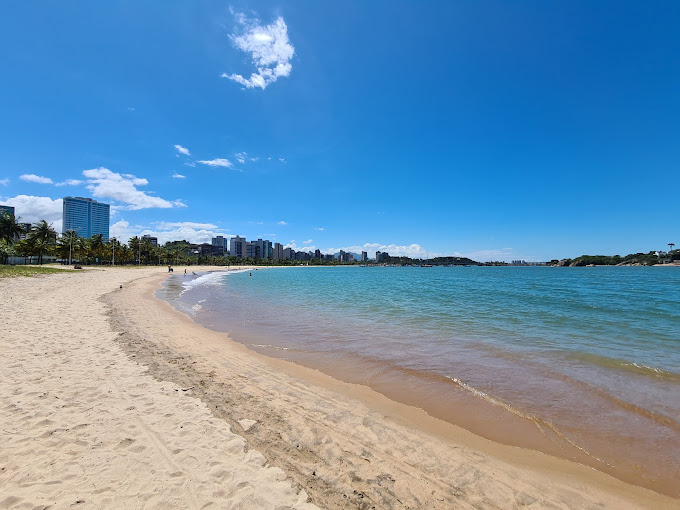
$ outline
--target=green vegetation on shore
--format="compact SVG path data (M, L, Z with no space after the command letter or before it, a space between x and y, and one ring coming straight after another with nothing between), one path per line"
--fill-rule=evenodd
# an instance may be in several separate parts
M615 255L611 256L601 255L583 255L573 259L552 260L547 264L557 266L581 267L592 265L608 265L612 266L621 265L643 265L648 266L680 260L680 250L674 250L665 254L660 257L656 252L629 254L625 256Z
M407 265L419 265L426 264L436 266L463 265L485 265L481 263L465 257L455 257L451 256L445 257L438 257L423 259L414 259L404 256L399 257L389 256L381 260L382 264L406 266Z
M39 266L41 267L29 266L18 266L0 265L0 278L23 277L57 273L65 273L70 272L69 270L59 269L58 268Z

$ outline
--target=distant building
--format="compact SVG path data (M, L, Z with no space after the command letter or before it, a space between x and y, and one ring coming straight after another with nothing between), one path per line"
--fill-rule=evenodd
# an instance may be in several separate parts
M380 257L381 259L382 252L378 251L376 251L375 258L376 262L380 262Z
M227 252L227 239L220 235L212 239L212 256L224 256Z
M260 256L259 248L257 242L258 241L248 241L250 242L246 242L246 257L249 258L253 259L261 257Z
M8 214L14 217L15 215L15 207L11 206L0 205L0 215Z
M211 243L203 243L198 246L197 252L198 251L198 256L211 256L213 253L213 247Z
M381 262L390 257L388 252L381 252L377 251L376 254L376 262L380 263Z
M142 241L146 240L147 239L149 240L152 246L157 247L158 245L158 241L157 237L154 237L147 234L142 236Z
M245 238L238 236L233 236L230 241L230 255L235 257L244 258L247 256L246 250L246 246L247 242Z
M295 258L295 252L292 248L288 247L288 248L283 249L283 256L282 258L286 260L294 260Z
M314 258L318 259L319 260L323 260L322 257L322 255L320 249L316 249L314 253Z
M109 241L110 205L96 201L90 198L76 197L63 197L63 233L72 230L76 232L79 237L90 238L95 235L101 234L104 241Z
M272 243L268 240L264 240L260 238L256 241L252 241L249 245L253 246L251 248L252 258L257 258L268 259L272 258L272 251L273 253Z
M277 242L278 243L274 243L273 248L272 260L280 260L284 258L283 255L283 246L282 244Z
M19 236L19 240L23 240L27 239L32 227L32 223L19 223L23 230L23 231Z
M366 251L362 251L361 254L361 262L366 262L368 260L367 253Z

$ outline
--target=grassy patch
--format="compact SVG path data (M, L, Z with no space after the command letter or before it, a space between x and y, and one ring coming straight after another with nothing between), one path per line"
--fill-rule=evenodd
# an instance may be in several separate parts
M69 272L71 271L49 267L23 266L0 265L0 278L22 277L58 273Z

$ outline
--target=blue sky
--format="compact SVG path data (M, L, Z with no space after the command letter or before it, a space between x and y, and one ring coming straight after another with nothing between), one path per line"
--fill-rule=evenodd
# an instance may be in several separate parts
M123 237L154 232L163 241L177 238L202 242L216 233L266 238L299 248L387 250L399 254L463 254L479 260L540 260L584 254L618 254L664 248L668 242L680 243L678 207L680 175L680 2L477 1L451 2L229 2L225 1L4 2L0 19L0 141L0 203L14 205L25 220L47 219L61 228L61 196L90 196L113 204L112 235Z

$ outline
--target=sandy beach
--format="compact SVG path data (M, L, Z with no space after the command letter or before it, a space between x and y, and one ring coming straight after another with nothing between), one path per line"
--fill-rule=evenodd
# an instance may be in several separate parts
M220 333L203 328L154 294L168 274L164 268L95 268L48 276L0 280L3 300L0 377L0 508L522 508L678 508L678 500L623 482L591 468L534 451L493 443L408 406L392 401L366 387L341 382L319 372L254 353Z

